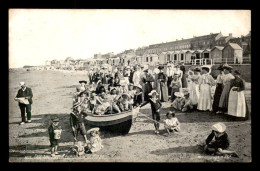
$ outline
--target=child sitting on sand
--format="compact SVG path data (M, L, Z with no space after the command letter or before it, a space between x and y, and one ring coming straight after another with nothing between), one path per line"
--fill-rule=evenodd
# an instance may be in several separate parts
M58 142L60 138L60 134L61 128L59 125L58 127L59 123L59 119L56 117L52 119L52 122L48 129L50 143L51 145L50 144L51 148L51 156L53 157L58 154L57 150L58 146ZM55 134L59 134L59 135L55 135ZM57 131L59 132L56 132Z
M180 127L180 123L177 118L176 116L175 118L175 113L170 111L166 114L167 119L164 120L164 126L168 133L168 135L171 135L171 132L174 133L174 131L179 132L181 130Z
M87 135L88 133L90 136L90 137L86 147L86 153L93 153L98 151L102 149L103 148L102 141L99 135L99 128L93 128L87 131Z
M235 157L238 157L238 154L234 151L225 150L230 146L228 145L230 145L228 136L226 132L226 128L225 124L221 123L217 123L212 126L212 130L211 134L207 137L206 142L206 146L205 144L204 150L207 154L220 155L224 155L228 154Z
M175 96L177 97L173 102L171 105L173 107L177 110L179 111L186 112L191 111L192 108L193 110L193 106L191 101L189 97L189 93L187 92L182 93L180 92L175 92Z

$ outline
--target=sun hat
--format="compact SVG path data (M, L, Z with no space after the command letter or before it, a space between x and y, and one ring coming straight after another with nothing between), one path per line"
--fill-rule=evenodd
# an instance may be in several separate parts
M25 82L20 82L19 84L20 86L25 85Z
M223 71L223 66L221 65L216 69L219 70Z
M152 96L153 93L156 93L156 95L160 95L155 91L157 90L153 90L147 95Z
M240 71L236 70L233 72L238 75L241 75Z
M134 84L134 87L138 87L138 88L142 89L142 86L140 84L136 84L135 86Z
M160 65L162 66L158 66L159 71L160 70L164 69L164 66Z
M183 97L184 96L183 93L179 92L175 92L174 95L177 97Z
M93 128L87 131L87 135L88 134L92 132L98 132L100 130L98 129L100 128L97 127Z
M59 122L59 118L57 117L55 117L51 120L54 122Z
M193 69L193 71L200 72L201 71L200 68L197 67Z
M83 81L86 85L87 83L88 82L84 80L80 80L82 81L79 81L79 83L83 83Z
M224 64L223 67L223 69L226 69L230 71L231 69L232 71L232 67L227 64Z
M208 66L202 66L202 68L201 66L202 70L206 70L208 73L210 69Z
M222 133L223 132L226 130L226 125L222 123L218 122L220 123L217 123L212 126L212 130Z

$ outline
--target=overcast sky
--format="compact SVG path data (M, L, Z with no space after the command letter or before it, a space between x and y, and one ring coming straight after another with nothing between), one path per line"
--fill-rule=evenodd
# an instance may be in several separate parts
M103 10L67 9L9 9L9 68L21 67L25 65L44 65L45 61L54 59L63 60L69 56L75 59L80 58L84 59L92 57L96 53L106 53L110 52L119 53L127 49L136 48L153 44L172 41L183 38L191 38L194 36L206 35L212 33L221 33L226 37L230 32L236 37L247 34L251 29L251 12L248 10L170 10Z

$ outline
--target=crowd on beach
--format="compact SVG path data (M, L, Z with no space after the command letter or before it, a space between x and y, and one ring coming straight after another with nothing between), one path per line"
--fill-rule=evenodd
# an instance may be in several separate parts
M181 132L180 123L175 115L176 112L208 111L212 114L230 116L234 119L238 118L244 120L248 119L248 111L244 95L245 81L240 77L240 73L237 69L232 73L232 67L228 65L220 65L218 68L219 73L216 80L210 75L211 68L207 66L198 67L185 71L184 65L180 63L176 64L170 63L165 66L157 65L155 69L150 69L138 64L134 66L117 67L112 70L106 67L96 68L91 68L88 74L88 80L80 80L73 97L73 102L72 111L70 114L70 122L76 144L75 152L80 155L85 152L92 153L98 151L103 148L99 134L99 128L93 128L87 131L84 124L84 119L88 114L95 115L99 115L120 114L135 109L139 109L147 104L151 106L152 119L155 127L155 134L159 134L160 118L160 109L164 102L170 102L173 109L166 114L166 118L163 122L164 127L169 136L176 132ZM237 156L234 151L228 151L229 141L226 131L226 126L222 123L217 123L212 126L212 133L208 136L204 150L208 153L231 154ZM52 156L55 156L57 149L60 132L53 133L57 130L61 130L58 126L59 118L54 118L49 128ZM86 143L83 146L80 141L76 141L79 133L84 137ZM211 88L216 85L214 94L212 97ZM22 92L18 93L16 98L23 97Z

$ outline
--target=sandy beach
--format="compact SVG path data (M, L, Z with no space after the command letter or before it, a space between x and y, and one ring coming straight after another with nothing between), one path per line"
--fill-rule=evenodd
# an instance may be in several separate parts
M182 132L169 137L165 136L166 132L161 123L160 130L160 135L155 135L153 123L145 117L140 115L133 124L128 134L123 136L113 135L107 132L101 132L101 136L104 148L96 153L92 154L86 154L82 157L76 157L72 154L73 140L72 132L69 123L69 115L72 105L72 95L79 80L83 79L87 80L87 75L85 71L26 71L22 70L13 70L9 72L9 162L251 162L251 120L243 121L233 121L227 120L225 116L214 115L207 112L177 113L177 117L181 123ZM239 158L228 157L210 156L203 153L199 145L204 142L210 131L211 126L218 122L224 122L227 126L227 132L231 142L230 149L238 152ZM17 102L13 100L19 88L19 81L25 81L28 87L32 88L33 93L32 116L32 123L27 123L23 125L19 125L21 120L19 108ZM57 115L60 120L60 124L63 130L58 150L60 155L54 158L50 156L50 145L47 128L50 124L50 119ZM251 83L246 83L245 97L251 114ZM162 107L161 114L161 120L166 119L165 114L172 109L169 102L165 102ZM146 105L139 111L149 117L151 117L150 105ZM83 138L79 136L82 142Z

